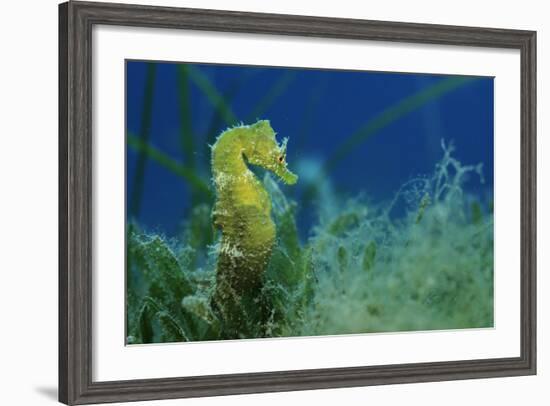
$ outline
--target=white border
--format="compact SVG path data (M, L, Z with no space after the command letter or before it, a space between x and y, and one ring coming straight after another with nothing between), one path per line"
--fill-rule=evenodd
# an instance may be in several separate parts
M144 28L93 26L93 198L94 237L93 302L93 380L101 381L334 367L338 367L520 356L520 251L520 66L519 51L509 50L326 39L220 33ZM495 329L337 336L325 337L246 340L241 341L138 346L124 346L124 217L124 63L125 59L137 59L374 70L383 71L445 73L495 76Z

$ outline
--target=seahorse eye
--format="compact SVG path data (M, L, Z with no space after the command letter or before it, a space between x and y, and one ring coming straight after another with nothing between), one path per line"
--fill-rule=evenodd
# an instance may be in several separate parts
M281 164L284 160L284 156L279 156L278 161L279 159L279 161Z

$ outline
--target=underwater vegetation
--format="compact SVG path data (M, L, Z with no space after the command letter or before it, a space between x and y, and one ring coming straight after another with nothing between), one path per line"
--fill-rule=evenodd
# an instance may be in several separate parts
M210 225L210 207L201 204L193 210L181 238L169 238L142 230L137 223L129 223L127 230L127 340L129 344L142 343L298 336L489 327L493 325L493 209L467 193L463 184L473 176L483 183L482 165L464 165L453 156L454 146L441 142L442 156L431 175L413 177L401 186L391 201L382 204L373 202L365 195L344 198L334 193L328 177L320 185L316 221L306 242L300 242L296 222L297 203L288 198L270 173L266 172L261 183L251 173L251 197L260 200L253 212L224 218L224 207L239 212L230 200L225 201L216 159L217 147L240 131L265 133L269 162L268 169L287 183L295 182L295 177L284 166L276 167L287 143L278 146L269 122L261 121L251 126L229 131L220 137L213 149L213 168L218 197L214 212L216 226L227 224L228 229L198 241L195 236ZM252 242L266 245L259 257L231 263L240 255L227 255L244 235L238 227L242 219L248 231L253 232L244 218L251 218L259 230ZM252 280L242 280L240 273L250 259L256 272L251 274ZM250 163L266 166L263 160L247 153ZM404 215L393 214L400 207L404 207ZM226 292L235 290L237 299ZM238 249L257 249L244 245Z

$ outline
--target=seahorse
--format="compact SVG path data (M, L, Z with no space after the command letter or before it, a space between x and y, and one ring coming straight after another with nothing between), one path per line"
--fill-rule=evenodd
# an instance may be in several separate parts
M256 165L272 172L285 183L291 185L297 182L298 177L287 168L286 151L288 138L283 139L282 143L278 144L275 133L268 120L262 120L250 125L243 125L231 128L221 133L212 147L212 167L213 181L216 191L216 200L213 211L213 225L221 234L216 273L216 288L214 294L214 307L218 309L231 337L244 334L246 319L252 317L245 314L251 299L256 302L262 286L262 277L268 265L276 236L276 228L271 216L271 204L270 197L260 181L247 165Z

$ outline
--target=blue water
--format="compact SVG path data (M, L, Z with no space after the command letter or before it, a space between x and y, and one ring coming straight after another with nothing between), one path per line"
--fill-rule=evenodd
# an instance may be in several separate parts
M193 64L194 68L208 78L218 94L222 95L238 120L250 125L259 118L268 119L280 138L289 137L287 160L290 169L300 174L306 168L320 168L344 140L378 114L405 98L448 78L441 75L253 67ZM425 104L385 126L356 147L331 169L327 176L339 194L353 197L362 191L373 201L382 203L389 200L404 182L417 175L432 173L435 165L442 156L441 139L455 142L457 159L466 164L483 163L484 185L473 178L465 187L484 201L492 200L493 178L493 131L494 87L493 78L479 77ZM150 144L175 160L187 165L181 143L182 121L176 63L156 63L150 129L143 131L144 100L148 63L128 60L126 74L126 113L127 131L137 136L147 133ZM151 159L146 161L139 211L132 213L128 197L127 214L146 229L171 236L176 234L192 207L189 184ZM192 81L190 85L191 124L193 133L195 172L207 181L210 176L210 160L207 135L212 128L216 135L229 125L219 118L211 101ZM256 108L276 84L285 79L290 82L259 117L252 116ZM134 194L137 153L131 148L127 149L127 196ZM312 207L299 207L298 215L311 220L300 221L301 235L307 235L311 223ZM282 186L286 195L299 201L305 185L300 180L296 186Z

